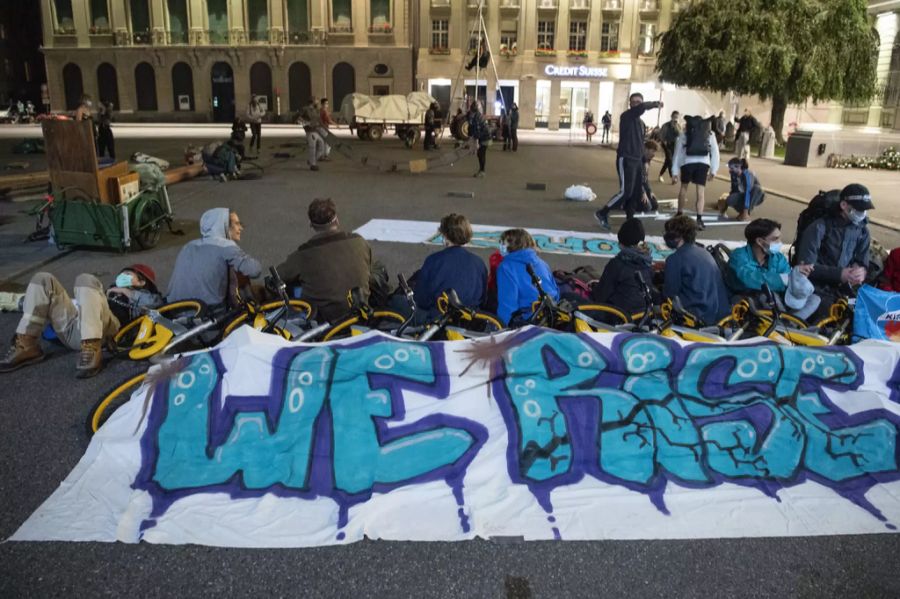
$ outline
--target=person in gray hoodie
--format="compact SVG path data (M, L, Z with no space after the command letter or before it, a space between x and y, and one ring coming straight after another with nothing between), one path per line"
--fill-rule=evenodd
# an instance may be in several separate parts
M173 302L188 299L198 299L214 309L226 306L230 297L229 286L232 275L241 275L251 279L259 277L262 269L259 262L245 253L237 244L240 239L243 228L236 213L226 208L214 208L205 212L200 220L201 239L190 241L179 252L167 291L167 302Z

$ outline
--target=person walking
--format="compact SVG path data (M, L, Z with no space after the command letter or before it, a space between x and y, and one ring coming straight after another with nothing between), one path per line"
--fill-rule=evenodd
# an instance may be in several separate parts
M681 127L679 121L680 115L678 111L671 112L671 120L663 124L659 132L660 141L665 155L665 159L658 176L659 182L664 182L663 174L667 172L671 180L672 176L672 161L677 140L681 132Z
M518 141L517 132L519 124L519 112L517 104L512 102L509 118L509 131L511 143L511 149L513 152L517 152L518 146Z
M311 99L309 104L301 110L298 116L298 120L302 123L306 136L308 152L307 155L307 163L311 171L319 171L318 161L324 157L326 144L320 130L322 129L320 117L321 112L315 99Z
M252 96L247 111L247 118L251 132L251 138L248 149L252 149L256 144L256 154L259 155L261 140L261 127L262 121L266 114L266 109L259 101L259 96Z
M735 150L735 155L739 158L747 159L750 154L750 144L753 133L760 125L748 108L742 117L734 119L738 124L736 135Z
M714 133L720 150L723 149L723 144L725 136L727 123L726 119L724 115L724 111L720 111L719 115L715 119L713 124L714 126Z
M485 175L486 154L488 146L490 142L490 132L487 124L483 116L478 101L471 103L468 117L469 129L469 136L470 144L477 144L477 154L479 169L474 176L482 179Z
M113 106L112 102L105 102L101 101L98 110L97 143L97 155L102 158L107 153L111 159L115 161L115 147L114 138L111 125Z
M424 123L425 132L423 146L424 150L438 149L435 142L435 136L436 114L439 108L438 103L434 102L430 104L428 109L425 114Z
M609 143L610 131L612 121L612 117L609 111L607 110L602 117L601 121L603 128L601 143Z
M322 161L326 161L330 160L330 155L331 147L327 140L330 126L338 124L332 118L328 98L322 98L319 103L320 107L320 122L319 133L322 138L324 146L324 154L321 159Z
M620 116L619 143L617 148L616 165L620 187L603 208L595 212L595 218L603 229L610 231L608 215L613 208L623 208L628 218L632 218L641 200L643 193L641 181L643 167L645 127L640 117L647 110L664 107L660 101L645 102L641 93L633 93L629 98L629 108Z

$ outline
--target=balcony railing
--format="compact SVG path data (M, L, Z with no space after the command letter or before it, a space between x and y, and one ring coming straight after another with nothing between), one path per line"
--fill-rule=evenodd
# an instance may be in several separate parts
M550 10L556 10L558 7L558 0L538 0L537 5L537 9Z
M431 4L430 4L432 8L449 8L451 4L451 0L431 0Z
M500 0L500 6L501 10L519 10L521 5L521 0Z
M287 34L287 43L291 45L319 45L324 43L324 32L320 30L313 30L311 31L289 31Z
M166 31L166 43L171 45L172 44L187 44L189 39L188 32L183 30L181 31Z
M639 10L642 15L654 13L659 13L659 0L640 0L639 6Z
M342 35L349 35L353 33L352 25L334 24L329 27L329 33L333 34Z
M225 30L208 30L203 32L203 43L210 45L227 45L229 42L229 33Z
M570 11L589 11L591 6L590 0L569 0L569 7Z
M269 43L269 30L248 30L247 35L249 42L254 43Z
M620 19L623 9L624 0L602 0L601 8L604 18L609 19Z
M368 33L374 35L389 35L393 34L393 29L391 24L387 23L371 24L368 29Z
M152 35L150 31L136 31L131 33L131 41L133 45L150 45L152 42Z

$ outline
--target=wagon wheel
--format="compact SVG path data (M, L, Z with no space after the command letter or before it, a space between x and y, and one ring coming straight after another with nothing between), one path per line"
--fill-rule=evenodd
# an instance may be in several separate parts
M367 130L366 128L358 127L356 131L356 133L357 137L361 140L366 140L367 138Z
M457 133L456 138L459 140L464 141L468 139L469 135L469 122L461 122L457 129Z
M141 249L151 249L156 246L160 238L165 213L160 203L154 198L143 203L136 211L135 216L135 220L132 224L132 236Z
M368 139L371 141L377 141L381 140L384 131L382 125L370 125L367 131Z
M407 148L412 148L416 142L419 137L419 133L418 129L414 128L409 128L404 131L402 136L404 144Z

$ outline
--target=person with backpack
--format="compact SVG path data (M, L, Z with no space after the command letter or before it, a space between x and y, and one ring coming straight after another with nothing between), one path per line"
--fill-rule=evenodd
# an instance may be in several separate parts
M719 157L718 145L712 132L710 121L700 116L685 116L685 129L678 137L676 144L672 167L673 183L681 183L677 203L677 215L682 214L689 186L693 183L696 187L696 214L697 226L700 231L705 229L702 217L705 205L705 185L708 180L712 180L719 167Z
M663 295L672 300L679 298L684 309L698 317L706 324L715 324L731 312L729 296L720 271L713 256L704 248L696 243L697 226L693 220L684 215L677 215L665 223L664 241L667 246L675 251L666 258Z
M601 119L603 130L601 141L601 143L609 143L611 123L612 123L612 116L607 109Z
M626 211L626 217L631 218L640 205L643 192L641 185L645 137L645 126L640 116L648 110L664 107L662 102L645 102L641 93L633 93L629 98L630 108L621 114L619 129L619 143L617 149L616 165L620 187L603 208L595 212L595 218L603 230L610 230L608 215L612 209L621 207Z
M598 282L591 286L591 300L613 306L629 316L645 310L644 285L651 287L652 275L652 260L649 248L645 244L645 231L642 223L637 217L626 220L621 226L617 234L620 250L618 254L608 262ZM643 280L643 284L638 281L638 275ZM658 301L658 297L653 300Z
M728 168L731 181L731 190L724 199L720 199L719 208L720 216L724 218L729 207L738 212L738 220L749 221L753 209L764 201L765 195L758 178L749 168L747 160L742 158L734 157L728 161Z
M854 287L864 284L868 275L871 236L867 226L867 211L874 209L870 192L864 185L853 183L839 191L820 192L800 215L797 227L798 240L795 256L795 263L814 265L810 278L822 300L821 309L827 309L840 294L839 288L843 285Z
M468 115L469 131L468 130L470 143L477 143L477 156L479 169L474 176L482 179L485 175L486 156L487 150L491 140L491 136L489 128L480 108L479 102L475 101L470 106Z
M668 172L670 179L672 176L672 162L677 140L681 132L681 127L679 123L679 119L680 115L678 111L671 112L671 120L663 124L660 130L659 135L662 147L665 154L665 159L658 176L659 182L664 182L663 174Z

